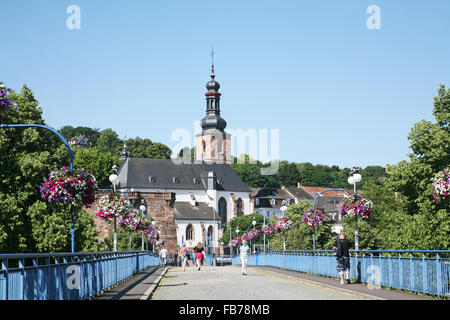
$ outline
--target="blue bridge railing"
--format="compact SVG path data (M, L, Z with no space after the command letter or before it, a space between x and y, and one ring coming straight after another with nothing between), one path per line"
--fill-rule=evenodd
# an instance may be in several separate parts
M450 296L450 251L446 250L369 250L351 251L351 260L350 275L351 279L376 287L380 286L442 296ZM250 254L247 265L254 266L267 266L331 277L339 277L336 267L336 258L331 250L289 250L285 251L270 251L266 253ZM241 264L239 256L235 256L232 260L232 264Z
M143 251L136 252L108 252L74 253L24 254L0 254L1 269L0 274L0 300L74 300L87 299L107 289L121 281L151 266L160 266L160 258L151 252Z

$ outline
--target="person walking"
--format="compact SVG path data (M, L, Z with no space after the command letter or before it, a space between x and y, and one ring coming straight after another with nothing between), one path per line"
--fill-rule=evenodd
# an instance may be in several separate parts
M160 251L159 256L161 258L163 267L165 267L166 263L167 263L167 259L168 251L164 246Z
M187 261L189 253L189 252L187 248L185 243L183 243L183 244L179 251L179 256L181 260L183 271L185 271Z
M201 265L201 261L205 254L204 253L204 248L201 242L198 242L197 246L194 249L195 256L197 268L199 268L196 270L200 271Z
M247 275L248 256L249 246L248 248L247 241L243 239L242 244L239 249L240 251L240 257L242 268L242 275Z
M340 282L341 285L345 284L344 279L344 273L345 271L346 280L349 285L350 281L349 275L350 271L350 261L349 250L352 246L351 242L347 239L345 233L340 233L338 237L333 248L335 251L337 262L337 271L339 272Z

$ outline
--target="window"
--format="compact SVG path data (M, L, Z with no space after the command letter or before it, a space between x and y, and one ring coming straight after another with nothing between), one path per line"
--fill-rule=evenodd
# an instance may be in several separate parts
M206 150L206 143L203 139L202 142L202 149L204 153Z
M237 217L239 217L243 215L244 214L243 211L244 211L243 208L243 202L241 198L240 197L237 201Z
M186 228L186 240L194 240L194 229L192 224L189 224Z
M259 204L259 198L255 198L255 205L258 206Z
M208 244L208 246L213 246L214 237L213 234L213 227L211 226L209 226L207 234Z
M223 197L222 196L219 200L218 205L218 213L221 219L222 224L225 224L227 220L227 203L225 198Z

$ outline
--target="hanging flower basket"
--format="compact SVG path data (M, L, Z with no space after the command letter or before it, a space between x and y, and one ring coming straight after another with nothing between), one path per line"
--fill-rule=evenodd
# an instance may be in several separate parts
M104 195L99 199L98 210L96 214L100 219L104 219L108 220L115 217L124 219L124 223L128 221L128 220L132 221L132 217L125 221L129 216L132 208L125 196L118 192L112 192Z
M274 226L272 226L269 222L269 224L264 226L261 228L261 232L267 235L269 235L275 232L275 230Z
M286 217L280 217L275 224L275 231L278 232L283 232L288 230L292 228L292 220Z
M315 227L322 224L322 223L326 221L326 217L323 211L319 209L315 209L305 213L302 218L302 222L307 224L314 228Z
M259 236L259 234L258 230L254 229L250 230L247 234L247 236L251 239L255 238Z
M90 173L82 169L72 169L65 167L60 170L54 170L50 173L48 181L41 184L40 189L41 196L49 202L64 203L69 203L75 205L79 205L81 204L89 208L95 200L95 193L98 187L94 176Z
M229 242L229 246L235 247L241 243L241 239L240 237L236 237L234 238Z
M339 205L341 209L340 212L342 214L358 216L365 219L373 218L373 202L359 194L354 195L346 198L340 201Z
M131 209L126 216L119 216L119 227L125 228L128 229L133 232L140 232L149 228L150 228L150 223L145 218L140 210L132 209L130 205Z
M13 106L16 111L17 109L17 104L8 99L8 93L9 89L7 89L5 85L0 84L0 123L5 124L7 124L6 118L1 114L5 112L5 113L10 111L10 107ZM6 129L5 134L9 136L10 136L10 131Z
M450 193L450 168L447 168L437 173L433 179L433 184L434 192L433 197L436 203L443 203L447 204L449 203Z

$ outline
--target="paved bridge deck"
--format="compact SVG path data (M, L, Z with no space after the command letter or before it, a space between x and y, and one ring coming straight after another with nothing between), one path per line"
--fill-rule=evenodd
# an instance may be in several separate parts
M195 267L188 267L184 273L181 267L160 268L156 267L149 268L131 278L125 282L94 299L121 300L131 299L136 300L144 300L148 299L159 300L309 300L432 300L432 297L403 292L397 290L381 289L369 289L365 284L354 284L340 285L336 279L312 275L269 267L249 267L247 276L242 276L240 266L219 266L215 267L206 265L198 272Z

